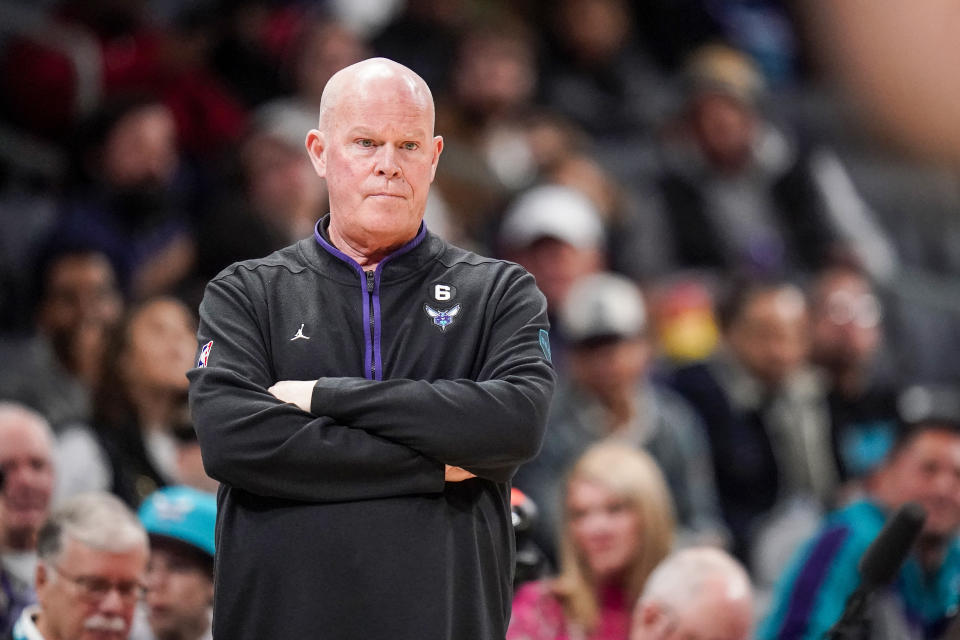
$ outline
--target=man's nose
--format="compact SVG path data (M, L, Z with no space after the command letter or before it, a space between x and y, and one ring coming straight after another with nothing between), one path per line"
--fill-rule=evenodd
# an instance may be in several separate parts
M399 177L401 172L400 167L397 161L397 150L390 145L385 144L381 146L377 155L377 160L375 169L376 175L385 177L389 179Z
M105 613L120 614L125 610L125 605L124 600L117 588L112 588L103 598L99 604L100 611Z

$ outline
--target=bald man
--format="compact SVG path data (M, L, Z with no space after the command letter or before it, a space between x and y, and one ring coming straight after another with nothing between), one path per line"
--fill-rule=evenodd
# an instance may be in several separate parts
M34 602L33 584L37 557L37 538L40 529L49 514L54 483L54 468L53 459L54 439L50 426L41 415L18 403L0 401L0 465L4 478L0 495L0 596L0 637L8 631L24 607Z
M700 547L682 550L668 557L652 573L635 608L630 640L748 640L751 636L754 613L753 591L749 578L740 564L725 552L715 548Z
M265 258L231 265L208 284L201 307L198 366L189 373L193 414L207 473L220 481L213 637L234 640L271 638L503 640L509 615L513 553L508 484L516 468L538 451L554 381L549 352L545 301L530 275L516 265L481 257L447 244L423 227L423 213L444 141L434 134L434 104L428 87L414 72L390 60L371 58L334 74L323 93L318 128L306 134L307 153L330 193L330 212L316 224L314 235Z
M4 476L3 490L0 496L0 544L2 548L4 566L22 580L32 583L36 557L37 535L49 512L54 483L54 437L50 426L41 415L20 404L0 401L0 463Z

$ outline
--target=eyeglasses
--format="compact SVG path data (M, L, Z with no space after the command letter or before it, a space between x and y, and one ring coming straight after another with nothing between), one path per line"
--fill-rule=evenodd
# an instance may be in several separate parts
M882 318L882 308L877 298L871 294L863 294L855 295L846 291L835 291L828 296L826 302L826 310L829 320L836 325L841 326L852 323L861 328L868 329L878 326Z
M123 601L129 603L135 602L141 598L145 591L145 586L140 582L135 580L123 581L114 581L95 576L75 576L63 571L60 567L50 565L56 572L78 587L82 599L91 603L98 603L107 597L111 591L115 590Z

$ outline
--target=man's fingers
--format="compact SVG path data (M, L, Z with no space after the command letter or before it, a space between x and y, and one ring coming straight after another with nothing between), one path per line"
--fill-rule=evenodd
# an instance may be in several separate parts
M449 465L445 465L445 482L460 482L477 476L474 474L462 468Z
M316 383L316 379L311 381L280 381L268 388L268 392L283 402L295 404L301 409L306 412L310 412L313 388Z

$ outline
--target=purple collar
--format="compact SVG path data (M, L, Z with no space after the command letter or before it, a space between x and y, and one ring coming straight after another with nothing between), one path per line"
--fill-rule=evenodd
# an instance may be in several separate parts
M333 255L362 272L363 268L354 259L344 253L336 247L328 240L324 236L320 231L320 227L324 220L322 219L316 223L314 231L314 236L319 245ZM375 271L379 272L384 264L414 249L423 241L426 236L426 225L421 221L418 232L414 238L391 253L378 263Z
M372 319L373 331L365 329L364 334L365 345L363 366L366 378L381 380L383 375L383 361L381 353L382 327L380 304L380 287L383 268L390 261L411 251L421 244L426 236L426 228L422 221L418 233L413 239L385 257L373 271L372 292L369 288L368 273L355 261L330 243L320 231L321 219L315 227L314 235L319 245L331 254L353 268L359 277L358 281L362 307L362 321L365 327L368 319Z

